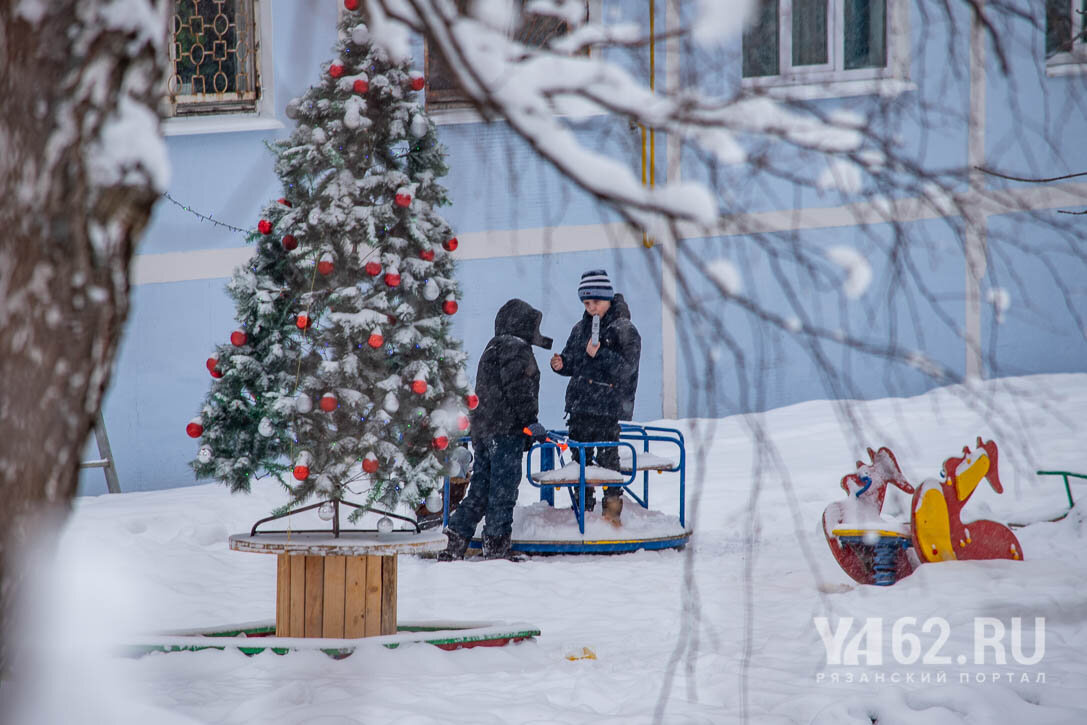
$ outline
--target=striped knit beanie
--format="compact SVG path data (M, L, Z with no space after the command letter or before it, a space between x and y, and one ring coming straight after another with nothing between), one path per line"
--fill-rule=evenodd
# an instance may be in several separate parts
M590 300L613 300L614 290L605 270L599 269L586 271L582 276L578 289L578 296L581 301Z

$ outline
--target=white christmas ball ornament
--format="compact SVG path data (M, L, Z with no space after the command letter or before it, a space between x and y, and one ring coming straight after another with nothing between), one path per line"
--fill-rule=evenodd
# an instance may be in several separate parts
M365 45L368 41L370 37L368 27L364 24L360 23L353 28L351 32L351 40L357 45Z
M440 290L434 279L428 279L423 291L423 297L428 301L434 301L440 294Z
M318 127L313 129L312 136L313 142L318 145L326 143L328 139L328 135L323 128Z
M202 463L207 463L211 461L212 457L212 452L210 446L202 446L198 453L198 460Z
M434 488L427 496L425 500L425 506L427 510L432 513L436 512L442 509L442 497L438 490Z
M311 398L307 394L303 393L296 398L296 410L300 413L305 414L311 412L313 408L313 403Z
M259 422L258 431L263 437L271 437L275 432L271 421L266 417Z
M317 513L320 519L326 521L331 521L334 515L334 508L332 502L324 502L318 507Z
M287 117L293 120L297 120L300 101L300 99L296 98L290 100L287 104L285 110Z
M399 408L399 401L395 393L389 392L384 399L383 406L384 410L390 413L396 413Z
M383 516L377 523L377 529L380 534L388 534L392 532L394 527L393 522L389 517Z

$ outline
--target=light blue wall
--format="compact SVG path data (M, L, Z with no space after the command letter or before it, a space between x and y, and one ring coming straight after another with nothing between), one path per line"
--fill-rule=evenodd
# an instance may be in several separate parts
M772 311L793 316L767 258L748 237L684 241L678 274L693 290L677 317L677 354L680 416L724 415L826 397L871 397L916 394L932 384L915 370L867 359L832 342L819 343L819 353L851 374L848 389L828 387L808 349L712 294L702 272L708 262L722 257L740 266L746 290ZM233 308L221 279L138 285L132 294L132 310L104 411L124 491L190 486L194 481L187 464L196 451L183 426L197 411L210 382L203 361L234 327ZM463 261L457 269L464 297L453 327L469 353L469 373L473 379L478 355L493 332L493 314L506 299L519 296L544 311L543 329L559 349L581 312L575 290L582 271L605 266L626 296L643 341L636 419L661 417L662 359L659 251L639 248ZM460 233L487 232L497 239L523 230L548 226L559 239L565 227L614 221L614 215L565 181L502 123L443 125L438 131L448 150L450 206L442 212ZM1015 214L988 220L994 258L982 295L993 285L1008 289L1012 307L999 325L986 307L983 325L989 375L1087 369L1082 321L1087 319L1087 297L1081 280L1059 268L1055 273L1071 292L1071 309L1052 280L1053 273L1015 239L1045 240L1052 232L1039 215ZM987 147L990 160L1000 168L1057 174L1087 168L1087 122L1082 107L1083 77L1046 78L1041 60L1041 31L1005 30L1013 71L1008 81L999 76L991 53L987 100ZM968 93L966 36L949 36L952 26L964 31L969 21L967 7L952 6L952 14L918 3L911 13L911 78L918 88L891 99L864 97L817 102L820 110L880 108L882 123L900 139L899 151L917 162L950 169L966 166ZM912 251L918 271L940 296L910 310L908 283L885 302L891 277L880 266L866 295L841 307L830 291L799 290L804 307L858 336L882 337L893 319L904 347L917 347L958 374L964 369L964 349L956 329L964 314L964 266L954 219L907 223L905 230L925 241ZM266 142L286 134L282 131L170 136L167 143L174 171L169 194L198 211L239 227L251 228L264 203L281 195ZM281 109L313 82L334 41L335 2L274 0L275 109L289 129ZM726 209L743 212L800 207L828 207L863 200L880 190L869 187L857 195L799 190L783 178L750 182L746 166L713 166L690 152L683 157L683 178L714 182ZM139 254L235 248L244 245L244 235L212 225L165 201L157 205ZM609 149L638 169L639 136L624 126L597 116L580 123L577 133L587 145ZM718 65L681 68L686 82L711 92L725 92L739 84L738 45L703 54ZM872 246L886 241L891 229L877 225L801 231L796 238L815 248L845 243L878 260ZM545 351L536 351L542 373L541 421L561 426L566 379L550 372ZM799 179L813 179L823 170L781 144L769 152L785 160ZM644 3L606 0L604 9L634 20L644 16ZM84 471L80 492L93 495L106 491L101 471ZM644 75L646 52L622 55L630 71ZM1033 120L1024 126L1011 120L1015 107ZM657 147L660 174L666 165L663 136ZM745 376L736 375L736 351L746 363ZM663 82L664 52L658 54L658 82ZM1040 142L1042 132L1050 132L1056 147ZM1040 12L1027 0L1018 0L1028 12Z
M753 410L760 411L812 399L862 399L919 394L933 385L916 368L836 342L834 332L883 349L893 324L898 349L919 352L961 376L965 362L961 335L964 269L961 251L940 220L906 225L905 233L931 239L932 246L913 245L908 252L914 273L895 278L887 267L876 267L869 288L857 299L844 298L834 278L797 273L801 266L788 261L788 248L793 244L810 251L837 245L850 246L874 262L882 257L876 246L885 246L895 231L888 225L831 228L804 231L765 246L747 236L690 241L678 271L692 290L678 321L681 378L693 382L679 387L679 417L718 417ZM821 335L792 335L735 302L724 302L701 270L718 260L728 260L741 275L744 295L782 321L794 318L821 330ZM918 278L936 297L927 301L918 291ZM843 380L827 377L825 367L841 371ZM765 250L766 246L778 249L776 262ZM818 278L820 287L814 289L811 278Z

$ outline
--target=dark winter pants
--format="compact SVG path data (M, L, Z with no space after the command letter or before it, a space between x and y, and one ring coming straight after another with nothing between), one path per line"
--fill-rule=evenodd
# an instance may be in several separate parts
M618 421L612 418L571 413L568 423L569 438L579 442L591 442L618 441L620 436L620 427ZM574 461L579 461L581 449L586 453L586 465L593 464L616 471L620 471L618 447L591 447L582 449L570 447ZM605 498L622 496L622 487L605 487ZM591 495L592 489L587 491Z
M485 517L483 537L510 537L512 530L513 509L516 503L521 475L521 465L525 441L525 436L521 434L510 434L472 440L475 457L473 470L467 494L450 518L449 529L469 540L473 537L479 521Z

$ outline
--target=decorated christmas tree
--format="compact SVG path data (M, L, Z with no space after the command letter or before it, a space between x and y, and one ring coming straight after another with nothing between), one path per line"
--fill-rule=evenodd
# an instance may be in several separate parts
M257 248L249 264L236 270L227 288L236 303L238 328L207 362L213 381L200 414L189 423L188 435L200 438L201 450L192 465L199 479L217 479L236 491L248 491L253 479L270 474L290 490L289 508L312 498L343 500L349 496L368 508L391 511L401 503L414 508L428 499L432 508L449 458L450 440L468 429L467 409L475 406L464 371L465 356L450 330L459 295L452 256L458 242L436 209L448 201L439 180L447 171L433 124L416 99L424 78L372 43L358 3L348 0L340 21L336 58L322 67L321 81L287 105L287 115L298 123L288 138L273 145L284 196L266 206L251 240Z

